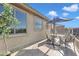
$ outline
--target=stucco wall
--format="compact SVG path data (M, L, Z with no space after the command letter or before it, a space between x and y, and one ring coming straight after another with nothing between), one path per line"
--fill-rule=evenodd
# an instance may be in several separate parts
M45 39L46 23L46 21L42 19L41 19L43 22L43 26L42 30L38 31L35 31L34 28L34 16L36 15L26 12L27 14L27 33L21 34L10 35L10 36L6 41L8 48L8 50L17 50L19 48L23 48L25 46L29 46L29 45L37 42L38 41ZM0 37L0 50L5 50L5 47L4 42Z

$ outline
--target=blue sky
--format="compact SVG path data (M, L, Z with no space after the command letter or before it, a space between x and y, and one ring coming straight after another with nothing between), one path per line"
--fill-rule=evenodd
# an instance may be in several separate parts
M73 27L71 28L75 27L73 28L78 27L79 27L79 4L78 3L72 4L74 3L49 3L45 4L44 2L44 4L40 3L41 4L37 3L33 3L29 4L30 6L38 11L49 18L50 19L54 18L52 17L56 17L69 18L73 18L75 20L71 21L65 22L60 24L65 25L65 27Z

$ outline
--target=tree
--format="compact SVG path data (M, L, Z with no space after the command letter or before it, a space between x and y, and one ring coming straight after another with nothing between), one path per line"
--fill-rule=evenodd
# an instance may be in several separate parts
M11 27L16 26L20 23L19 22L14 16L13 12L13 8L8 4L3 4L4 9L2 13L0 15L0 32L4 40L4 42L6 47L6 51L7 53L8 49L6 42L6 38L7 40L9 36L9 34L11 31Z

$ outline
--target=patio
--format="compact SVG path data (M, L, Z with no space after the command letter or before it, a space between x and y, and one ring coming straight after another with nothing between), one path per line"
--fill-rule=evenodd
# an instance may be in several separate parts
M16 53L11 54L11 56L77 56L78 54L74 51L73 47L74 48L72 43L67 44L70 45L68 47L58 46L54 47L57 49L54 49L52 45L50 45L46 44L46 39L42 41L32 45L23 49L19 51L14 52Z

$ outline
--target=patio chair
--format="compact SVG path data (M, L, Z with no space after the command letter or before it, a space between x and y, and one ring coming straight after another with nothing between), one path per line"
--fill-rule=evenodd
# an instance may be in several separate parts
M60 46L60 38L56 35L50 35L50 33L46 33L46 39L47 39L46 43L53 46L55 49L55 46ZM57 44L56 40L58 37L59 41ZM56 32L56 34L57 34L57 33Z
M46 34L46 40L47 38L46 43L49 44L50 44L51 40L50 36L48 35L50 34Z
M73 41L74 38L72 37L70 33L66 33L65 35L61 40L61 44L64 44L66 48L67 47L69 46L68 43Z

